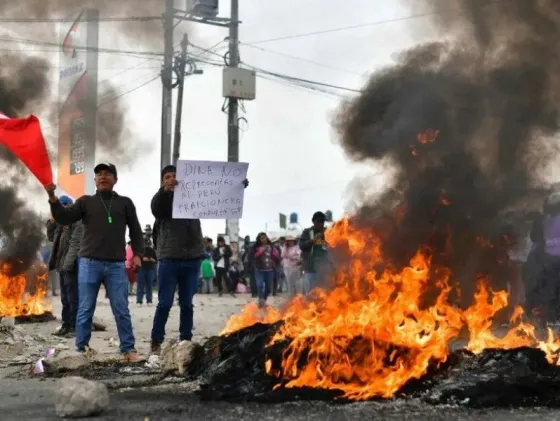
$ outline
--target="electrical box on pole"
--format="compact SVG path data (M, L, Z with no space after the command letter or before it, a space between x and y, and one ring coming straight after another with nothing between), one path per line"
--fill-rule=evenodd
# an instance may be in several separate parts
M256 97L256 72L248 69L235 67L227 67L223 69L223 97L228 98L232 98L244 100L254 100Z
M186 11L191 15L197 17L209 19L217 17L219 10L219 0L186 0Z

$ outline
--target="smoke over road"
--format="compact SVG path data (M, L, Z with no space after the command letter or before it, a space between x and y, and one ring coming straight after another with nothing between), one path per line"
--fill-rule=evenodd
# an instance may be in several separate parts
M394 187L364 205L359 213L363 224L377 225L384 238L384 251L389 261L402 266L422 244L430 246L436 263L450 267L461 280L466 293L472 291L473 281L480 274L488 275L496 285L506 280L505 256L514 234L504 213L514 209L542 185L538 170L551 162L553 143L550 137L557 133L560 114L560 57L557 52L560 47L560 6L552 0L511 0L507 1L465 0L427 0L421 3L435 10L431 22L440 28L446 41L427 43L402 53L397 64L373 74L360 95L343 106L335 122L341 144L348 155L356 161L381 160L389 161L395 169Z
M0 160L3 170L4 176L0 186L0 236L5 243L6 249L0 253L0 257L11 262L15 272L23 271L33 262L40 247L43 237L43 224L38 215L28 209L25 202L17 196L18 191L26 186L31 177L27 169L8 151L4 148L0 148ZM11 117L30 113L34 109L44 107L49 98L49 82L48 75L49 63L43 59L32 57L27 58L17 55L7 54L0 56L0 110Z
M44 221L30 210L26 203L17 197L23 187L36 186L36 182L25 167L8 151L0 147L0 160L8 175L0 184L0 202L2 206L0 213L0 238L7 240L8 247L0 255L1 260L19 261L16 271L24 271L34 259L43 239ZM57 64L50 63L50 59L56 60L56 56L42 58L27 56L22 52L7 52L0 54L0 110L10 116L24 116L30 113L49 115L51 120L56 121L59 107L54 86L50 85ZM0 5L0 15L6 19L73 19L85 8L98 8L102 17L157 16L162 14L164 6L160 0L90 1L78 0L3 0ZM99 87L99 97L103 98L104 104L99 111L97 134L102 153L115 157L114 162L131 165L137 156L138 149L130 147L130 134L125 125L126 108L123 99L119 98L120 91L109 80ZM138 49L162 50L163 28L160 20L142 21L111 22L109 27L124 39L133 40ZM43 24L31 23L12 23L13 28L25 39L46 41L51 45L60 41L55 35L54 23ZM56 145L50 144L49 149L56 152ZM138 138L134 144L139 144Z

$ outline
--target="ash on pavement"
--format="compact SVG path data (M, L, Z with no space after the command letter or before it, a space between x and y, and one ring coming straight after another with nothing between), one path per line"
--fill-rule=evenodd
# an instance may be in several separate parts
M347 421L373 419L392 421L416 420L445 421L452 419L456 421L552 421L560 419L560 410L537 408L509 410L491 410L477 411L459 407L447 406L428 406L413 400L381 403L377 402L357 403L344 405L315 402L300 402L277 404L230 404L223 402L203 402L190 390L173 385L166 388L115 391L111 393L111 406L103 415L92 419L98 421L120 420L125 421L166 421L177 420L204 421L215 419L222 421L258 420L307 421ZM41 380L30 379L23 381L0 380L0 420L5 421L19 421L23 420L44 421L60 420L55 414L53 399L57 383L55 379Z

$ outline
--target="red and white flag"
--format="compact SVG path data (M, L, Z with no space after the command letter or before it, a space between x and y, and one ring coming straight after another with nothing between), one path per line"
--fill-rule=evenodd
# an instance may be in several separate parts
M26 118L10 118L0 111L0 144L3 145L22 161L44 186L53 184L53 176L52 169L44 138L42 132L39 120L36 116L32 115Z

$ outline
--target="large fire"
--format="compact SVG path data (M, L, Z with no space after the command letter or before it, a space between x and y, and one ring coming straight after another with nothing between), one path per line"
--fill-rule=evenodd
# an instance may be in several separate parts
M333 247L342 246L348 249L351 257L349 265L334 272L334 285L329 291L315 290L309 300L297 296L283 312L269 307L264 315L255 304L250 304L238 315L232 316L222 334L227 334L259 322L271 323L283 320L284 324L272 339L272 343L288 339L291 343L284 352L280 372L275 372L270 361L266 365L267 372L287 382L286 387L309 387L343 390L347 399L362 400L374 397L391 397L410 380L420 378L434 361L444 363L450 352L451 343L463 333L468 333L467 349L476 354L487 348L510 349L525 346L537 347L544 351L551 364L560 364L559 356L560 342L549 329L547 340L539 340L533 326L522 321L522 308L516 308L510 322L510 329L503 337L493 334L492 325L496 314L508 306L508 294L504 291L492 291L482 279L478 279L478 285L473 304L464 311L451 303L452 275L449 270L432 265L429 250L420 249L410 261L409 266L399 271L387 267L380 275L376 270L383 261L379 237L354 228L348 219L336 223L326 234L327 242ZM435 299L426 302L435 286Z
M6 263L0 263L0 317L11 317L40 315L51 310L51 306L46 297L47 293L48 271L44 264L35 264L27 273L16 275L9 275L10 271L10 266Z

